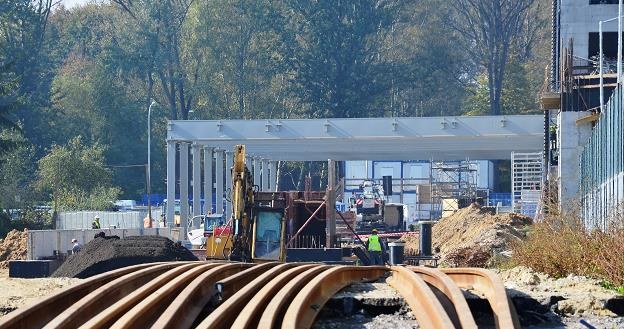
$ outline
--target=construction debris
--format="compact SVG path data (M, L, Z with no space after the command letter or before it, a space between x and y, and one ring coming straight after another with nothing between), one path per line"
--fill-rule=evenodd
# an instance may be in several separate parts
M85 278L108 271L127 266L144 263L168 261L193 261L198 260L189 250L164 237L156 236L133 236L122 239L113 235L113 237L98 237L90 242L78 253L71 256L53 273L52 277L64 277Z
M494 214L475 203L465 208L459 210L447 217L443 218L437 223L433 225L432 240L432 248L441 258L441 263L455 267L480 267L491 266L493 261L505 257L511 242L526 237L525 227L532 224L532 218L514 213ZM410 236L401 238L406 241L406 254L418 254L418 237Z
M7 235L0 243L0 268L4 269L8 267L8 262L11 260L22 260L26 259L27 255L27 246L28 230L21 231L15 230L11 230Z

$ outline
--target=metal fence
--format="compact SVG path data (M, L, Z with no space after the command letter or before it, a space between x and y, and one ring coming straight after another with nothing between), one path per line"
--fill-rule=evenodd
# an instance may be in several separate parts
M123 229L143 228L143 220L147 215L147 210L139 210L137 211L112 212L98 211L83 211L63 212L59 213L59 217L56 224L57 229L90 229L96 215L101 219L99 221L102 228L109 228L113 227ZM157 206L152 209L152 218L158 220L163 210Z
M600 115L600 118L593 130L590 139L584 149L580 160L582 217L587 228L605 230L609 229L620 214L618 210L624 200L624 116L623 112L624 96L620 85L613 93L605 108Z

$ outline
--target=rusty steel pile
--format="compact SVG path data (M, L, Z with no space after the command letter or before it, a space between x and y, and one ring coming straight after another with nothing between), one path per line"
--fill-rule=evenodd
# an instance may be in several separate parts
M0 328L310 328L326 302L340 290L353 283L375 281L387 275L387 282L401 294L412 310L421 328L477 328L476 324L461 289L477 290L490 302L497 328L520 328L517 317L501 280L489 270L471 268L435 269L422 267L344 266L304 263L268 263L260 264L213 262L164 262L130 266L97 275L42 300L38 303L17 310L0 319Z

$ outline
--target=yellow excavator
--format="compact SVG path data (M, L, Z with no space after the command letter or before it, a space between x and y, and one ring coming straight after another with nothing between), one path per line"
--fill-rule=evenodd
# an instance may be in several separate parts
M275 202L255 202L258 192L255 188L252 176L245 163L245 145L236 145L234 149L234 161L231 169L232 179L231 199L232 209L232 216L223 227L214 226L213 233L206 236L206 250L207 258L217 258L248 262L285 261L285 223L283 207L272 207Z

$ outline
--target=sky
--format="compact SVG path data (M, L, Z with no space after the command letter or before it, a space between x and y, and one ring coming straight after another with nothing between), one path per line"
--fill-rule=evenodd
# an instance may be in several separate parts
M90 1L88 0L62 0L62 2L66 8L71 8L81 4L84 4Z

